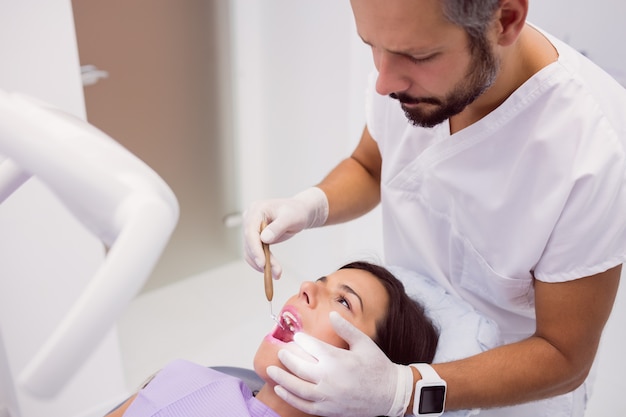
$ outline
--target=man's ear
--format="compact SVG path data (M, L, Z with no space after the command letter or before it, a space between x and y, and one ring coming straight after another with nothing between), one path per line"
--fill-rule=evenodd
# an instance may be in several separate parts
M501 0L499 8L497 12L496 21L498 30L497 35L498 36L497 41L500 46L508 46L515 42L519 36L525 24L528 11L528 0Z

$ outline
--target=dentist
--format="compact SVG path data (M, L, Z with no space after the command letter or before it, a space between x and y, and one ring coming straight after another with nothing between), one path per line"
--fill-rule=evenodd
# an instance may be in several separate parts
M247 263L260 271L265 266L261 242L276 244L305 229L338 223L357 218L382 203L385 261L429 276L500 325L504 340L502 346L462 360L429 365L398 366L371 350L360 349L359 339L339 325L334 328L351 346L348 350L335 348L302 333L295 340L316 361L312 362L282 350L279 357L290 373L273 366L267 372L278 384L275 391L289 403L306 412L323 416L439 415L445 410L482 409L480 416L582 416L589 393L589 375L603 330L613 305L626 252L626 90L598 67L566 44L526 22L528 0L350 0L359 36L371 48L376 69L367 99L367 123L356 150L317 185L290 198L257 201L246 212L244 228ZM279 277L282 271L276 259L272 259L273 276ZM262 219L270 224L259 234Z

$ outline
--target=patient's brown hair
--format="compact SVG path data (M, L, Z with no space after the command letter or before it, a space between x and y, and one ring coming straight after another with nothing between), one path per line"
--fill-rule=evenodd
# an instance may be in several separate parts
M357 261L345 265L338 269L358 269L368 271L377 278L385 288L389 296L389 305L385 317L378 321L376 327L376 336L374 340L384 353L389 357L392 362L405 365L422 362L431 363L434 357L439 337L437 330L430 319L426 315L423 306L413 300L406 294L404 286L393 274L384 267L363 261Z

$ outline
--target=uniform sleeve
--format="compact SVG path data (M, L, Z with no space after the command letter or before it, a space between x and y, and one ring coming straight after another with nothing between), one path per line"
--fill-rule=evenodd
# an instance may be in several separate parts
M622 263L626 257L626 158L622 141L605 118L591 119L581 134L588 139L580 142L572 168L572 175L575 180L564 207L547 245L545 251L534 272L537 279L547 282L561 282L593 275L607 270Z

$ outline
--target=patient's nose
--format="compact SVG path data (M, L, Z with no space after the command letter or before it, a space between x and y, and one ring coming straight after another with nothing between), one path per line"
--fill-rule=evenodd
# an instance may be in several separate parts
M318 286L314 283L309 281L306 281L301 284L300 289L299 298L310 308L315 308L317 303L317 299L319 294Z

